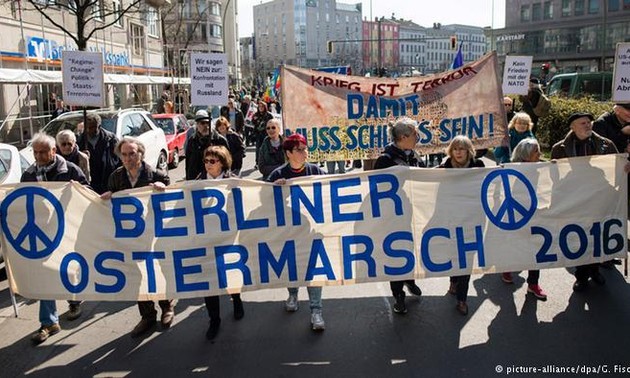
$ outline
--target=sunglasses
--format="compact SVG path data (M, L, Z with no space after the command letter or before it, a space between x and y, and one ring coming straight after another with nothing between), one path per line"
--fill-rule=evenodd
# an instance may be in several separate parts
M74 143L70 142L63 142L59 144L62 147L69 147L73 146Z
M203 160L205 164L209 164L213 165L220 162L220 160L219 159L215 159L211 158L212 159L205 159Z
M271 127L267 127L266 130L274 130L277 128L273 126Z

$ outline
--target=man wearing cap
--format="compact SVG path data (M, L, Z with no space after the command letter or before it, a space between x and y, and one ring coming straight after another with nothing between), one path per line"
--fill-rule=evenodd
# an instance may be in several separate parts
M557 143L552 147L551 154L551 159L556 159L580 156L585 156L611 154L618 153L617 149L612 141L593 132L592 122L594 118L590 113L579 112L570 115L567 121L570 130L564 140ZM589 278L599 285L605 285L605 279L599 271L599 263L577 266L575 273L576 281L573 286L573 291L580 292L588 289L588 282Z
M185 180L195 180L204 169L203 156L205 149L210 146L223 146L229 149L227 140L215 130L212 129L210 125L211 118L206 110L199 110L196 114L195 119L196 125L194 133L188 141L185 150L186 173Z

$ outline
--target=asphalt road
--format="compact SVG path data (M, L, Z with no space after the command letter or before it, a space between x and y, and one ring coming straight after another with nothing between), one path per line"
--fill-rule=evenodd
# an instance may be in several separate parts
M599 369L599 375L630 375L630 287L618 268L614 270L602 270L608 284L580 294L572 292L573 277L567 269L543 270L540 283L550 296L545 303L526 294L526 271L515 277L515 285L505 285L497 274L473 275L469 292L469 315L465 317L455 311L455 298L447 294L448 278L435 278L418 281L424 293L421 298L408 296L409 313L403 316L393 313L391 294L387 282L324 288L324 312L327 328L323 333L311 332L306 290L300 289L300 311L288 314L283 309L286 289L244 292L245 316L240 322L233 319L229 296L221 297L223 324L218 336L212 343L205 339L207 317L202 299L180 300L177 305L174 325L168 330L157 330L144 338L132 339L128 333L140 318L135 303L85 302L83 317L72 322L61 319L62 331L37 347L31 344L29 335L39 327L37 302L18 297L19 317L14 317L5 280L0 283L0 378L21 375L51 377L169 377L192 376L243 377L451 377L460 376L487 377L510 375L531 376L562 376L561 370L575 371L574 375L585 376L588 369ZM170 173L175 182L183 176L183 166ZM61 314L68 309L65 301L57 301ZM250 173L248 177L255 178L260 174Z

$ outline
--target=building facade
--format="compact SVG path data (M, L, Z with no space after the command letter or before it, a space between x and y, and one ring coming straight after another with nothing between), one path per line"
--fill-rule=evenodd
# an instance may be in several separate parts
M449 69L459 48L461 47L464 60L465 63L474 61L482 57L487 51L487 41L483 28L479 27L456 24L446 25L442 25L436 22L431 29L427 28L427 62L426 73L433 73L445 71ZM453 47L451 41L453 35L457 44Z
M389 73L398 71L400 51L400 26L397 22L383 18L377 19L373 21L364 20L363 25L362 43L363 51L363 66L364 72L371 72L376 75L382 67Z
M419 75L424 72L426 65L426 48L427 43L426 38L427 34L425 28L412 22L401 19L397 21L399 24L399 31L400 41L399 46L400 50L399 55L400 62L398 71L403 75ZM391 18L395 21L393 17Z
M103 4L96 10L87 13L95 18L86 25L85 37L96 28L104 28L94 32L87 42L86 51L103 53L104 73L161 76L167 73L163 64L163 54L159 10L145 3L124 12L131 3L127 0L114 0ZM61 56L64 50L79 50L75 41L26 1L0 2L0 68L21 70L48 71L61 71ZM20 85L8 83L0 85L0 119L3 125L0 134L0 139L7 141L23 140L49 121L52 106L50 98L62 97L62 86L60 82L51 82L43 84ZM107 84L106 89L106 106L114 108L136 106L151 107L161 90L158 86L126 84ZM77 33L77 17L70 3L46 3L45 14L73 35Z
M555 73L572 72L612 71L616 43L630 40L630 0L506 0L506 28L490 31L492 42L501 59L508 55L533 55L533 75L545 76L540 70L542 63L549 63L551 76Z
M346 4L331 0L275 0L257 5L253 7L256 67L259 76L263 76L281 64L287 64L311 68L348 64L354 67L361 64L361 47L360 42L362 26L361 4ZM332 53L328 52L328 41L332 41Z

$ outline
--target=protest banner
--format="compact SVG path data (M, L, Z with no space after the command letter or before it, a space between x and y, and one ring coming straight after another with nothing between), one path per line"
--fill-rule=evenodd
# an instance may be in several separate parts
M617 43L615 56L613 81L612 90L612 101L623 103L630 103L630 43Z
M626 255L627 185L624 154L565 159L546 163L509 164L504 167L469 169L423 169L397 166L384 170L294 179L283 185L238 179L193 181L177 184L162 192L146 187L115 193L111 200L102 200L94 193L76 183L24 183L0 187L2 241L12 291L32 299L141 300L200 297L231 292L306 285L334 285L470 274L566 267L604 261Z
M287 66L283 66L282 81L283 123L286 135L295 131L305 136L308 141L310 161L325 161L376 158L389 142L388 124L405 115L419 122L419 138L416 148L420 154L442 152L456 135L465 135L470 137L477 148L486 148L501 144L507 134L505 109L502 104L502 91L497 65L496 53L493 52L476 61L447 72L423 77L399 78L369 78L354 76L345 76Z
M212 105L227 105L228 87L228 70L227 55L222 53L191 53L190 67L191 77L191 105L207 106Z
M533 56L506 56L505 60L503 80L502 87L504 95L513 94L524 95L528 94L532 62Z
M62 71L63 88L62 92L65 105L72 106L84 106L101 107L105 105L105 98L103 72L103 54L95 52L75 51L71 51L65 50L62 55Z

